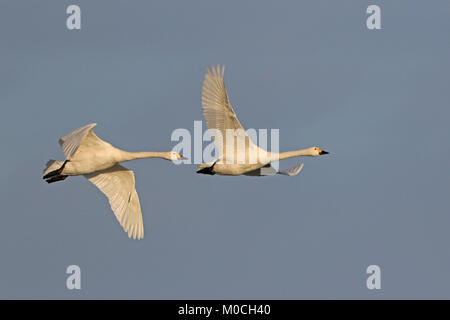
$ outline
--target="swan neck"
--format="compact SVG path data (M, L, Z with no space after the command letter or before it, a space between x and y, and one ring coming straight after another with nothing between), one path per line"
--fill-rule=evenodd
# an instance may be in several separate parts
M129 161L138 159L149 158L157 158L168 159L169 157L167 152L129 152L123 151L122 155L123 159L122 161Z
M299 149L301 150L297 150L279 153L276 155L278 155L278 159L280 160L297 157L304 156L311 156L311 153L309 149Z

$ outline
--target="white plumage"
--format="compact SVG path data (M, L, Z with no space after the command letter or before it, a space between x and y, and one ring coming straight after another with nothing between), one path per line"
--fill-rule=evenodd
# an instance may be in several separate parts
M101 171L85 175L86 178L96 186L99 190L103 192L108 199L111 208L123 229L127 232L129 237L140 239L144 237L144 230L142 214L138 195L135 188L135 182L133 170L129 170L118 164L117 164L112 167Z
M278 173L290 176L298 174L303 169L303 163L281 172L277 172L274 168L270 167L271 162L294 157L307 156L317 156L329 153L316 147L280 153L269 152L257 146L249 137L245 131L230 103L224 81L224 75L225 67L217 65L207 69L203 83L202 90L202 105L204 118L213 138L220 155L216 162L208 163L204 163L199 165L196 173L228 175L239 175L260 176L273 175Z
M59 143L66 158L64 162L49 160L44 171L44 178L49 183L63 180L70 176L83 175L101 191L108 198L111 208L120 224L129 237L135 239L142 239L144 235L143 219L138 195L135 188L134 173L118 163L143 158L160 158L168 160L176 160L185 159L179 154L171 151L167 152L129 152L118 149L97 137L92 129L97 125L93 123L75 130L60 139Z

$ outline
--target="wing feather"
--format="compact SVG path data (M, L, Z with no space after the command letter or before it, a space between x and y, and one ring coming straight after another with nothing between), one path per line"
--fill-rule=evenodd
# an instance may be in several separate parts
M239 121L235 112L230 104L224 81L224 76L225 66L220 67L219 65L215 66L214 65L210 68L207 68L207 72L204 79L202 89L202 101L203 113L208 129L212 129L219 130L222 136L223 143L213 137L215 143L223 158L227 148L222 147L232 143L234 148L234 141L227 141L226 136L226 130L228 129L239 130L244 136L246 145L249 149L255 146L247 134Z
M269 176L277 174L280 174L290 176L294 176L298 174L302 169L304 164L300 162L300 164L291 168L287 169L283 171L278 171L269 164L255 170L254 170L244 173L244 175L251 176Z
M138 195L135 188L135 181L133 171L129 170L118 164L108 169L86 175L84 176L99 189L108 198L110 206L120 224L129 237L135 239L142 239L144 235L144 230L142 214Z
M302 163L301 163L298 165L293 167L280 172L279 173L284 175L293 176L297 175L302 169L304 164Z
M93 135L92 129L96 126L96 123L92 123L77 129L59 139L59 143L63 152L67 159L71 159L74 155L90 131Z
M244 173L244 175L251 176L270 176L274 175L278 173L276 169L274 168L269 164L267 165L262 167L248 172Z

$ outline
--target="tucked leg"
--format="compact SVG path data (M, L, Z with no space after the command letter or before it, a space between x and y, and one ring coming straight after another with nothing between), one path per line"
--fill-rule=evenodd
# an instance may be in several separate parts
M69 176L67 175L57 175L59 176L54 176L46 180L46 182L50 184L51 183L64 180L65 179Z
M57 176L61 175L62 172L67 162L71 161L69 160L65 160L61 167L58 169L50 172L43 176L43 179L48 179ZM58 179L57 181L59 181Z

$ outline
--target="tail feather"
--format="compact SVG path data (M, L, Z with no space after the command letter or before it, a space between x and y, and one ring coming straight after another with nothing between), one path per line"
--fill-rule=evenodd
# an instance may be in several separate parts
M51 160L47 161L45 169L44 168L43 174L46 175L48 173L58 169L62 166L62 162L55 160L49 159Z

